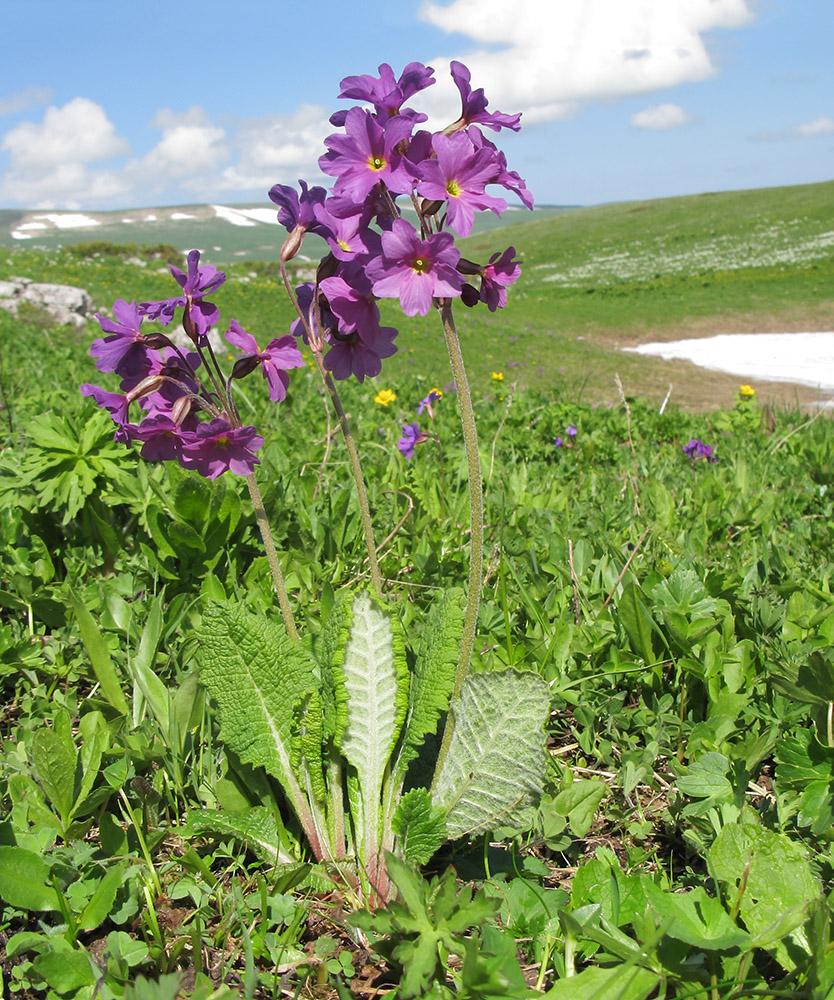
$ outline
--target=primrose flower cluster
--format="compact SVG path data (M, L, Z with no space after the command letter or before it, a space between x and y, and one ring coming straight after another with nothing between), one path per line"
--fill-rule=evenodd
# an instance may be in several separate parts
M315 233L327 241L330 252L319 265L316 284L305 282L293 290L300 317L292 330L318 352L328 347L323 363L336 379L375 377L381 371L382 360L395 353L396 329L381 325L377 299L398 298L406 316L425 315L439 300L459 298L469 308L483 302L491 312L507 304L507 288L519 278L520 266L513 247L493 254L484 265L463 259L455 246L453 232L466 237L472 230L475 211L489 210L499 215L508 205L505 200L485 192L490 183L514 192L529 209L534 202L519 174L508 170L504 154L484 136L481 128L519 130L519 116L488 111L483 91L471 89L469 70L453 60L450 71L461 97L461 116L444 130L432 133L417 128L428 116L404 106L411 97L435 83L433 69L416 62L408 65L397 79L388 64L379 66L379 76L353 76L342 80L340 97L365 102L374 110L359 106L335 113L329 121L344 130L325 139L327 151L318 161L322 172L336 178L329 193L300 181L300 193L288 185L276 184L268 194L279 207L278 218L290 234L282 250L282 264L299 253L305 233ZM416 225L403 217L397 199L402 196L416 212Z
M88 383L81 386L81 392L109 411L117 427L114 439L125 443L142 442L141 456L152 461L172 460L212 480L227 470L249 476L259 461L255 453L264 443L254 427L242 425L231 392L232 382L260 367L269 387L270 398L278 403L285 398L289 381L288 370L305 366L294 337L287 335L271 340L263 351L235 319L224 334L229 343L244 352L235 362L229 379L223 380L206 335L219 318L219 309L206 298L223 284L226 275L212 266L199 266L199 251L188 254L188 271L170 268L183 294L162 301L137 303L119 300L113 305L114 321L98 313L97 317L104 336L94 341L90 349L99 371L116 373L122 379L119 394ZM156 320L165 328L182 309L182 325L197 350L184 352L164 332L143 332L143 322ZM134 402L141 412L141 423L130 423L129 410ZM202 366L207 375L202 381L198 371Z
M234 318L225 333L227 342L241 351L228 378L223 376L207 335L219 319L219 310L209 298L226 280L223 272L201 263L198 250L188 254L187 272L171 267L180 294L157 302L116 301L112 318L97 314L103 335L90 348L98 370L120 376L120 393L86 383L80 389L112 414L118 442L141 441L143 458L174 461L211 479L227 471L251 477L263 439L254 427L243 425L233 399L232 383L260 368L274 402L285 399L291 369L304 366L298 340L310 346L323 376L337 379L377 377L383 360L394 354L397 329L380 325L379 298L398 298L406 315L423 314L457 297L469 308L483 302L491 312L507 304L507 290L521 274L512 246L481 264L462 259L449 229L464 237L472 231L475 211L503 212L507 201L486 192L488 184L514 192L529 209L534 202L519 174L509 170L504 156L480 128L519 130L519 116L488 111L483 91L471 89L469 71L462 63L451 62L451 74L461 97L461 116L444 130L432 133L417 128L428 116L405 106L411 97L435 83L433 68L410 63L397 79L388 64L379 66L379 76L352 76L342 80L340 97L368 103L335 113L329 121L342 131L328 136L319 164L322 172L336 178L330 191L300 182L300 191L278 183L268 192L289 235L281 251L281 272L298 316L287 335L272 339L263 350ZM313 281L291 288L285 264L299 253L307 232L321 236L330 247ZM194 350L183 350L163 331L178 316ZM402 195L416 213L417 226L403 217L396 200ZM140 419L131 423L131 406Z

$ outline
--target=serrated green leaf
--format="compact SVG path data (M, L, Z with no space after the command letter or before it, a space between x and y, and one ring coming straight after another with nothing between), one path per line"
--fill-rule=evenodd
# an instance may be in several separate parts
M0 898L10 905L20 909L40 911L60 909L55 889L48 882L50 875L50 868L32 852L16 846L0 845Z
M510 670L468 675L453 709L456 728L441 772L436 778L432 793L434 803L444 810L450 839L491 827L496 822L511 823L518 813L536 801L541 792L544 778L544 727L550 710L550 693L546 682L535 673Z
M34 733L31 740L31 752L38 778L49 800L65 827L70 823L76 792L76 779L80 780L80 775L76 775L78 761L74 746L68 747L63 737L53 729L41 728Z
M382 774L398 736L405 713L407 674L402 637L392 618L365 594L354 597L350 632L341 671L347 697L347 723L339 741L343 755L356 769L366 793L381 786Z
M715 752L707 752L694 761L685 774L680 775L677 779L677 787L686 795L696 798L732 798L733 788L727 776L730 769L730 763L725 755Z
M220 707L221 738L244 762L263 767L288 789L297 787L291 766L292 733L296 706L316 688L313 659L301 646L291 640L280 626L231 603L211 603L206 608L198 634L201 680Z
M454 684L464 620L463 593L459 588L447 590L432 606L425 625L422 642L418 645L415 664L410 683L408 705L401 750L396 763L396 780L401 782L409 764L416 756L427 735L435 732L441 715L447 711Z
M347 724L346 701L343 684L337 684L333 671L340 671L343 662L353 616L353 603L349 595L344 594L336 601L326 619L319 645L319 659L321 670L321 685L320 692L322 704L324 736L329 739L341 734Z
M666 579L660 581L651 591L655 610L680 614L691 620L702 618L712 618L720 606L718 600L710 596L703 583L692 569L678 566Z
M273 864L291 864L298 860L289 855L283 848L276 818L270 810L262 806L256 806L239 813L230 813L218 810L196 809L190 811L188 815L188 825L196 833L210 832L232 837L251 849L259 858Z
M395 834L400 837L400 846L402 857L408 862L419 865L425 865L447 838L445 819L443 811L438 807L433 805L428 790L415 787L404 795L392 822L392 828Z
M326 797L327 793L323 770L322 749L324 737L321 699L318 692L313 692L308 698L301 713L299 723L301 733L299 747L306 771L304 777L309 779L309 786L315 798L322 802Z

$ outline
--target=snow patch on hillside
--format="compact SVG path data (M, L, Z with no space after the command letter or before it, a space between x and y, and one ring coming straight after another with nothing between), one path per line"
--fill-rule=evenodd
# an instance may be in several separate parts
M834 332L807 333L725 334L705 338L649 343L625 350L635 353L670 359L687 360L706 369L734 374L746 379L790 382L834 391Z

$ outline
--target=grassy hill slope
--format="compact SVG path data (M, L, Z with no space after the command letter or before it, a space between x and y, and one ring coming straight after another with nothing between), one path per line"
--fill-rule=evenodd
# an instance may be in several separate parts
M834 181L815 185L722 193L584 208L506 212L503 225L490 215L483 230L459 244L465 257L485 262L493 252L513 244L524 263L522 278L512 290L509 307L498 313L457 308L457 320L474 381L486 392L507 391L512 384L544 386L576 399L615 402L614 374L619 372L628 392L661 400L674 382L674 400L688 407L707 408L731 402L740 378L702 371L691 365L624 354L617 348L647 341L722 332L834 330ZM148 242L202 247L207 262L225 265L230 278L219 300L225 321L232 315L257 335L282 333L293 316L274 267L256 257L274 261L285 231L276 225L235 226L219 217L209 205L180 209L137 210L135 215L158 215L147 231L111 219L111 230ZM45 230L28 230L39 234L0 256L0 278L11 274L81 285L90 291L98 308L107 308L115 298L159 298L171 294L169 274L157 265L141 269L117 259L82 259L70 252L37 252ZM382 378L394 384L400 371L418 372L430 383L447 381L445 351L436 316L404 318L395 303L382 302L384 321L399 328L398 354L387 363ZM776 385L760 389L775 399L816 399L816 391ZM228 265L231 233L247 253L239 263ZM85 232L87 239L105 237L104 223ZM202 217L163 223L162 215L198 215ZM496 387L491 372L502 371L505 381ZM59 236L82 231L55 229ZM274 250L263 250L268 235ZM311 257L317 248L304 245Z

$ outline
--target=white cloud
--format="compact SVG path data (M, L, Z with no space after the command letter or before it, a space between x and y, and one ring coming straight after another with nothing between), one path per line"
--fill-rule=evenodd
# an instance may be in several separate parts
M195 106L182 114L166 109L159 111L151 122L152 127L162 130L162 138L154 148L143 157L128 164L126 172L136 183L150 186L157 190L167 187L172 182L182 182L187 186L197 178L218 173L220 164L230 155L225 130L212 124L204 110Z
M9 152L13 168L42 169L56 167L65 163L81 164L98 161L127 153L129 148L127 141L117 136L114 127L101 106L83 97L76 97L62 107L49 106L41 123L21 122L3 137L2 149Z
M48 88L31 86L6 98L0 98L0 117L27 111L34 106L45 103L51 98L51 92Z
M633 127L648 130L662 131L679 127L691 121L692 117L685 112L680 106L669 103L666 103L647 108L631 116L630 123Z
M226 190L268 189L275 183L296 183L297 178L302 177L312 183L320 173L316 162L324 150L323 139L334 131L328 120L328 115L323 107L304 104L295 113L243 121L235 132L235 142L240 151L239 161L223 171L220 187Z
M806 137L827 134L834 132L834 120L827 117L820 117L810 122L801 124L794 130L796 134L801 137Z
M743 26L754 17L745 0L520 0L455 0L446 7L426 0L419 16L442 30L467 35L479 48L460 57L472 71L473 86L485 86L492 109L524 112L526 123L568 118L576 114L586 102L647 93L684 83L706 80L718 71L702 36L711 29ZM439 59L432 64L440 71L448 62Z
M781 141L799 138L809 138L834 133L834 119L827 117L820 117L809 122L800 124L791 128L757 133L753 138L757 140L768 141Z
M126 139L119 137L101 106L85 98L77 97L61 107L49 106L41 123L22 122L5 134L0 148L9 153L9 166L0 183L0 200L20 203L39 208L67 207L78 208L87 203L116 196L129 190L129 183L114 170L90 170L86 165L126 154L130 147Z

